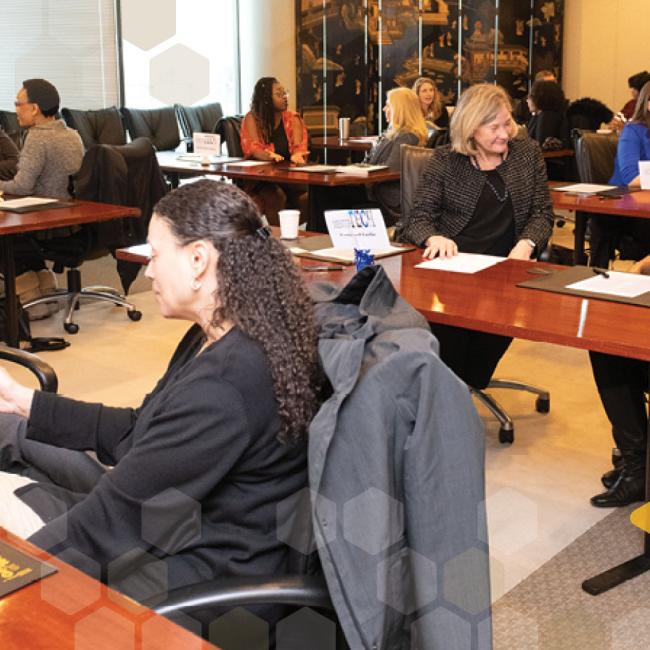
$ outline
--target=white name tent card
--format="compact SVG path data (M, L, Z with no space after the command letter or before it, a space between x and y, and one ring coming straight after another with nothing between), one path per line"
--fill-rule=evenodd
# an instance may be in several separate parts
M361 209L359 210L341 210L325 211L324 215L329 234L334 248L350 250L355 248L369 250L385 250L391 248L382 213L379 209Z
M646 190L650 190L650 161L639 161L639 168L641 189Z
M194 154L204 158L204 157L209 158L212 156L219 156L221 152L221 144L220 135L212 133L194 132L193 136Z

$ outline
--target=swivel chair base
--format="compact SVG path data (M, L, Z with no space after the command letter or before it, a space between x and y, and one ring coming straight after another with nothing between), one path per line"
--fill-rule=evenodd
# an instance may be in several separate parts
M502 406L490 395L484 391L479 389L470 388L471 392L493 415L498 421L500 425L499 434L499 442L504 443L514 443L514 425L512 420ZM550 393L547 391L538 387L513 380L498 379L494 379L489 383L488 388L504 388L516 390L522 390L537 395L535 406L536 411L540 413L548 413L550 410Z
M139 321L143 314L136 309L135 305L129 302L116 290L110 287L101 286L81 287L81 278L79 269L74 268L67 271L68 289L57 290L47 295L28 302L23 305L24 310L39 304L44 304L61 301L66 301L66 314L64 322L64 330L70 334L76 334L79 330L79 325L73 321L74 310L79 309L81 299L101 300L126 308L128 317L133 321Z

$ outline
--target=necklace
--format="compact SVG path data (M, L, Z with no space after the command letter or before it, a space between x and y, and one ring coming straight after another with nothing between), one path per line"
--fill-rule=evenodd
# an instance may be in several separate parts
M503 195L500 194L494 185L485 173L485 181L492 191L499 202L505 202L509 196L509 192L506 186L504 191Z

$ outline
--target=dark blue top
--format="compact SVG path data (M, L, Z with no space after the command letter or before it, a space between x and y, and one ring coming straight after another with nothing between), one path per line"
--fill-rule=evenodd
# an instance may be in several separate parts
M624 127L619 138L615 162L614 173L609 182L614 185L627 185L639 175L639 161L650 160L650 132L645 124L637 123L628 123Z

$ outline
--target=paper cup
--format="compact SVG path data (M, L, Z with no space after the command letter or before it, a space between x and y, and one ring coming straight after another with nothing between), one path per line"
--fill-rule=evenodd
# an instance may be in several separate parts
M298 236L298 230L300 214L299 210L288 209L279 211L280 235L282 239L296 239Z

